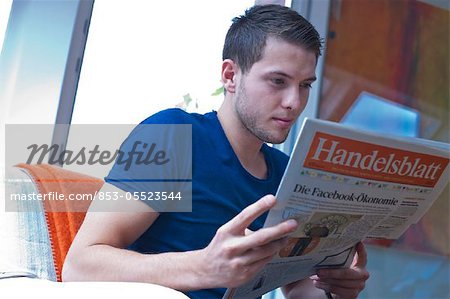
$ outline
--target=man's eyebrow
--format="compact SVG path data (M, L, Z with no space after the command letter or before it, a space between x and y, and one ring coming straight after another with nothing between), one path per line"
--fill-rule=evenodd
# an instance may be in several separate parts
M281 71L273 71L268 73L274 75L278 75L289 78L289 79L293 79L294 78L290 75ZM311 77L307 78L301 81L316 81L317 79L316 75Z
M313 77L310 77L302 81L312 81L312 82L317 80L317 77L315 76L311 76Z
M277 75L289 78L290 79L294 78L288 74L281 71L272 71L268 73L270 74L268 75Z

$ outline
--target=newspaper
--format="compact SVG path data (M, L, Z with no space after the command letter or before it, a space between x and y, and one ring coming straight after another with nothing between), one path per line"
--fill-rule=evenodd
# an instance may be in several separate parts
M276 195L278 204L270 210L264 226L268 227L292 218L298 220L299 228L290 235L288 245L280 251L272 261L249 282L237 288L227 290L223 298L254 298L283 285L314 275L318 268L349 267L353 259L355 245L364 238L381 238L398 239L410 225L418 221L441 193L449 180L450 145L416 138L407 138L382 135L347 127L341 124L315 119L306 119L304 123Z

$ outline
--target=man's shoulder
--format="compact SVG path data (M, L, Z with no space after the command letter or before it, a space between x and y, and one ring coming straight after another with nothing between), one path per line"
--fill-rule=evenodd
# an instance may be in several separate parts
M189 113L181 109L177 108L171 108L164 110L160 111L150 116L141 122L141 124L192 124L199 120L203 115L198 114L194 113Z

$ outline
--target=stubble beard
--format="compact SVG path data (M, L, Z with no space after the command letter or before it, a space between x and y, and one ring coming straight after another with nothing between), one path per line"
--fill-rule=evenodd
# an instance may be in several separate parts
M290 130L287 131L285 135L275 136L266 129L261 126L257 123L258 119L257 115L251 113L251 109L248 105L248 99L245 87L244 81L241 80L239 87L235 95L236 99L235 104L235 110L238 117L242 124L249 132L260 140L267 143L278 144L284 142L287 138L288 134Z

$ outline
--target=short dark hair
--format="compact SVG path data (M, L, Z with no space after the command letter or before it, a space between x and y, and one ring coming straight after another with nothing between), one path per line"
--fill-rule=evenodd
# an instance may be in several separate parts
M268 37L280 38L288 42L302 47L307 50L315 53L316 59L321 55L322 41L316 29L304 18L295 11L287 7L279 5L257 5L246 10L244 15L234 18L226 36L222 56L223 60L230 59L236 62L243 73L249 71L253 64L261 59L264 48Z

